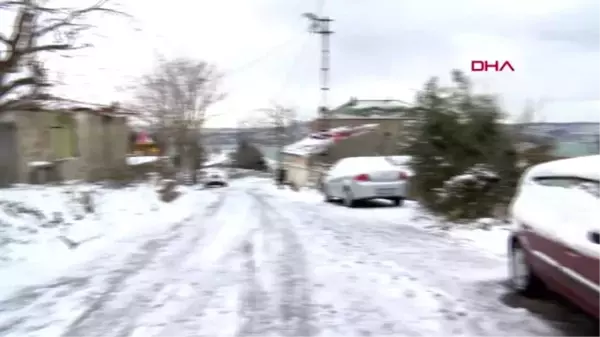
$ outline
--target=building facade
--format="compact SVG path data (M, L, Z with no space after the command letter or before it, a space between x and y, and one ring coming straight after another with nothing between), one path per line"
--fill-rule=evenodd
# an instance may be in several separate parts
M0 117L0 184L5 186L15 183L26 183L65 180L96 180L106 178L109 171L126 167L129 132L125 116L119 114L115 111L106 109L74 108L70 109L46 109L4 112Z

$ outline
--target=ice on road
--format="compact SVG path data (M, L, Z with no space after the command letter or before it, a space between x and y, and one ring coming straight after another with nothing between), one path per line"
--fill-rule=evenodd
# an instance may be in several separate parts
M396 208L394 217L375 216L376 209L352 210L335 205L285 197L271 188L270 183L258 179L235 183L224 189L196 191L198 199L212 201L200 203L192 216L151 235L147 233L113 244L111 250L86 263L66 270L53 280L19 288L0 299L0 336L262 336L477 335L564 335L563 331L525 310L507 306L499 300L507 291L502 284L505 273L505 262L502 257L481 253L475 248L411 225L410 207Z

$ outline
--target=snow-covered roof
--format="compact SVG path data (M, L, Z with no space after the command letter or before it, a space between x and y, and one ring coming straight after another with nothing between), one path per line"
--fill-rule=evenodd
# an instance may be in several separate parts
M386 109L403 108L408 106L408 103L400 100L390 99L364 99L360 100L356 99L357 100L352 100L348 103L352 108L357 109L375 109L379 108L382 109Z
M334 119L353 118L362 118L366 119L371 118L399 118L403 116L403 111L410 106L409 104L403 101L391 99L375 99L359 100L352 97L349 101L334 109L330 112L329 117Z
M214 154L213 153L203 165L203 167L207 167L221 165L230 163L231 159L231 152L229 151L224 151Z
M585 156L559 160L549 162L536 165L529 169L526 174L528 178L532 178L546 176L554 177L563 176L571 176L594 180L600 180L600 155L593 155L589 156Z
M301 156L307 156L322 153L338 141L342 141L347 138L355 137L355 136L370 132L377 128L379 124L363 124L363 125L352 127L339 127L328 130L328 131L312 134L297 142L284 147L282 150L283 153ZM318 135L325 135L325 138L319 139Z
M48 99L36 101L15 107L15 110L36 111L48 111L68 113L90 113L107 116L118 117L124 117L137 115L137 112L121 107L117 104L111 104L109 105L83 102L75 100L55 97L49 97Z
M362 115L355 113L334 113L328 116L328 118L333 119L397 119L402 117L404 114L399 112L395 113L383 113L379 114L377 113L371 112L367 115Z

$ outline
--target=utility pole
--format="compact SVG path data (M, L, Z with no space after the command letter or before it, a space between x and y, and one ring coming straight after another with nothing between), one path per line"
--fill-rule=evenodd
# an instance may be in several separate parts
M318 16L312 13L306 13L302 15L311 21L309 32L320 35L321 39L321 49L320 72L320 83L321 99L318 111L321 121L319 128L323 130L328 129L329 125L328 120L329 116L328 95L330 89L329 84L330 58L330 35L334 33L329 28L332 19L326 16Z

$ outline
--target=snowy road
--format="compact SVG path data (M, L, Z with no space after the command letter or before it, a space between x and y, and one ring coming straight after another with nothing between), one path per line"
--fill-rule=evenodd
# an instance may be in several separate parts
M397 220L376 216L377 209L351 210L335 205L282 197L262 181L236 183L226 189L198 191L198 208L193 216L158 233L149 233L117 242L102 254L84 265L72 268L50 282L24 287L0 299L0 336L236 336L269 335L273 336L468 335L583 335L592 333L591 323L572 312L545 303L543 310L567 317L557 321L515 306L502 283L506 263L499 257L483 254L476 249ZM407 207L394 212L410 212Z

